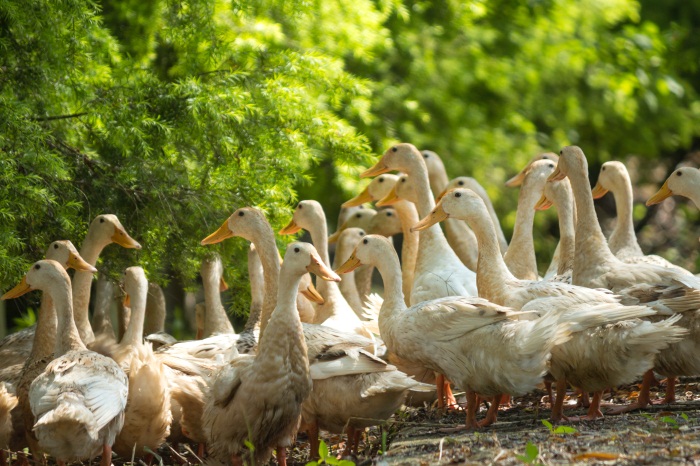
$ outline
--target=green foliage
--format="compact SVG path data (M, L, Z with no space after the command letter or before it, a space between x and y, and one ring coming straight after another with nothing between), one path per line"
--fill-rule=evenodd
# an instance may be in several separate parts
M319 446L319 460L306 463L306 466L317 466L321 464L333 465L338 466L353 466L356 464L352 461L348 460L341 460L334 457L330 454L329 448L325 441L321 440Z
M36 314L32 308L26 308L26 314L22 314L18 317L13 318L14 327L13 331L19 331L23 329L28 328L36 324L36 320L37 318Z
M574 427L566 426L562 425L554 427L550 421L544 420L541 420L542 424L548 428L551 434L556 434L554 435L563 434L574 434L578 433L577 429L573 428Z
M534 444L529 441L526 446L524 455L516 455L516 459L517 458L527 464L541 464L536 461L539 456L539 451L538 447Z

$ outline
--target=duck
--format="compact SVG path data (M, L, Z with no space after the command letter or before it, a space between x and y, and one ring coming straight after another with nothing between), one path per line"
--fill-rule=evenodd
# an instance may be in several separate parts
M631 382L653 365L655 356L672 342L679 341L686 332L673 325L680 320L675 315L668 320L652 324L639 319L657 315L657 311L646 305L635 303L621 304L622 298L607 291L590 289L559 282L518 280L514 277L507 268L498 248L493 226L483 201L471 190L459 188L446 193L431 214L419 222L414 229L427 228L448 215L465 220L472 225L479 241L479 267L477 272L482 296L495 304L504 305L520 310L529 310L528 305L559 316L564 321L578 322L572 339L552 353L551 372L557 381L559 391L566 380L571 380L584 390L596 391L586 419L601 418L600 403L603 388ZM562 416L560 403L553 410L553 418L558 421Z
M399 200L391 205L395 209L401 223L403 238L401 254L402 280L403 291L407 305L412 290L413 280L419 245L419 236L417 232L412 232L411 227L418 222L419 218L415 204L405 200ZM346 208L360 205L367 202L378 201L387 197L399 179L398 175L386 173L372 179L360 194L341 205Z
M241 464L245 455L250 455L248 461L252 464L263 464L270 457L273 449L277 448L277 460L280 465L286 465L286 448L292 444L301 419L301 404L310 395L312 386L307 350L302 327L296 308L296 298L299 282L303 274L310 271L325 280L340 281L339 277L327 268L311 244L305 243L293 243L288 246L280 272L278 297L276 305L267 324L262 331L256 355L236 355L216 373L211 385L203 417L203 422L211 456L220 460L231 459L233 464ZM246 447L246 443L252 444L253 448Z
M55 353L56 357L30 385L29 393L30 407L36 421L33 427L40 449L62 462L80 461L102 455L100 465L107 466L111 464L111 448L117 435L123 426L129 386L127 376L114 360L88 350L81 339L73 317L72 299L70 279L62 265L53 260L41 260L32 265L20 284L3 295L3 299L15 298L34 289L39 289L50 295L56 310L58 322Z
M680 272L690 274L690 272L676 265L657 255L645 255L638 243L633 224L633 204L632 185L628 171L624 164L618 161L608 161L602 165L597 182L592 191L593 200L601 198L610 191L613 194L617 210L617 221L613 230L608 239L608 246L613 254L623 262L632 263L644 262L666 267L674 268Z
M353 332L368 338L373 338L371 332L365 327L360 318L353 310L343 296L336 282L330 281L323 281L318 284L318 289L324 299L324 304L317 306L314 323L320 324L343 331ZM291 220L287 226L280 230L280 234L286 235L296 233L302 229L306 230L310 233L312 241L319 253L325 264L329 264L327 229L323 209L316 200L303 200L298 203Z
M365 231L360 228L352 227L343 229L337 237L335 253L332 266L336 267L343 263L349 256L356 243L365 235ZM354 274L348 274L339 284L339 289L357 316L363 316L364 312L362 303L356 286Z
M386 237L392 237L399 234L402 234L402 228L400 220L396 210L392 207L387 207L378 212L378 214L371 220L367 233L372 234L379 234Z
M420 232L418 256L415 269L413 286L410 296L410 303L414 304L424 301L452 295L469 296L478 296L476 274L465 266L450 247L440 227L436 227ZM419 216L427 216L435 204L434 199L430 190L426 166L422 156L416 147L407 143L400 143L388 149L374 167L362 173L361 177L378 176L393 170L401 171L406 174L395 186L394 191L398 190L400 184L404 184L409 180L410 189L404 190L411 198L404 198L416 204ZM387 205L388 202L379 201L378 205Z
M450 246L465 266L472 270L476 270L477 250L477 244L475 236L469 227L463 222L453 219L449 219L444 222L446 238ZM449 180L446 169L442 160L436 152L429 150L421 150L421 151L428 173L430 188L435 198L446 189Z
M395 368L378 358L366 348L372 348L372 341L355 333L341 331L322 325L304 323L302 327L307 347L313 386L311 396L303 405L303 429L309 433L312 457L318 450L318 432L320 428L338 432L338 425L351 427L346 450L356 449L358 432L362 422L380 423L388 417L387 413L394 405L387 402L390 393L394 403L403 398L406 387L414 393L422 392L428 388L396 372ZM276 245L272 228L262 212L253 207L244 207L235 211L218 230L203 240L202 244L213 244L233 236L239 236L254 241L264 269L264 308L275 306L279 279L280 264L276 257ZM399 381L405 389L397 389ZM381 400L378 407L375 397ZM263 312L263 319L267 317L267 312Z
M165 296L163 290L159 284L149 281L148 286L148 295L146 303L146 313L143 332L145 341L151 344L154 350L164 346L176 343L177 339L165 331L165 322L167 313Z
M143 330L146 311L146 303L149 289L144 270L140 267L133 266L126 269L123 274L123 286L126 294L125 299L131 309L131 318L123 338L116 347L112 357L120 366L128 376L129 392L124 424L113 445L113 450L121 456L127 457L131 455L142 457L148 453L148 449L155 451L168 437L172 420L170 401L170 389L166 378L164 364L156 357L150 343L143 343Z
M18 403L18 412L13 414L13 426L14 432L12 448L18 450L28 447L36 459L41 457L41 451L36 437L32 429L35 419L30 407L29 392L30 386L34 379L43 372L49 363L53 360L56 343L57 320L55 307L50 295L42 292L40 309L30 354L20 369L16 382L16 391ZM51 243L46 251L45 258L59 263L65 269L70 267L87 271L96 272L95 268L84 261L72 243L68 240L59 240Z
M555 153L551 152L545 152L533 156L530 160L520 172L505 182L505 186L508 187L513 188L521 186L524 179L526 173L532 163L539 160L548 160L554 162L555 166L558 162L560 156Z
M700 170L693 167L682 167L675 170L667 179L662 186L646 203L647 207L656 204L673 195L680 195L688 198L693 201L696 207L700 209L700 189L697 188L700 186Z
M653 370L669 377L664 401L671 402L674 398L675 375L695 375L700 373L700 335L696 335L700 327L700 307L697 301L700 279L673 269L646 263L627 264L616 258L610 250L597 221L588 176L588 164L584 153L579 146L566 146L560 152L559 164L549 179L555 181L568 177L574 194L578 219L576 230L576 256L572 278L573 283L583 286L609 289L631 299L652 300L664 295L673 297L674 305L669 311L683 314L678 325L690 330L689 336L660 352ZM649 370L644 376L637 401L631 404L611 411L616 414L645 407L651 402L649 393L654 374Z
M17 397L8 391L5 382L0 382L0 465L6 466L7 460L5 450L9 448L12 431L11 413L18 403Z
M110 317L112 304L115 298L114 291L114 284L106 274L99 274L95 287L94 309L91 326L97 338L102 338L106 341L113 342L117 342L117 337Z
M385 294L379 317L380 330L385 336L388 349L403 359L423 365L455 382L467 392L466 424L457 429L475 429L495 422L498 402L492 404L486 419L480 423L476 421L476 395L494 396L498 401L501 393L524 394L540 385L547 370L552 348L569 338L568 323L560 324L551 316L533 320L517 320L526 313L493 304L481 298L456 296L436 299L407 307L402 296L400 267L398 257L388 239L377 235L367 235L360 243L346 263L338 269L339 273L347 272L362 263L374 263L384 280Z

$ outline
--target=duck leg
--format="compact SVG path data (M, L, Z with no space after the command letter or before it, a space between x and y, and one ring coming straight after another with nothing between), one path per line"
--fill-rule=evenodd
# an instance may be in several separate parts
M545 388L548 394L550 406L550 408L552 408L554 404L554 396L552 388L552 382L545 380L544 382Z
M100 466L110 466L112 462L112 449L110 445L103 445L103 450L101 459Z
M353 454L358 457L359 442L362 436L362 432L365 430L357 428L355 432L354 443Z
M567 384L565 379L556 381L556 397L554 402L552 405L551 421L555 423L564 420L569 420L563 413L563 405L564 399L566 395Z
M477 394L473 391L467 388L466 395L467 402L466 417L466 422L464 426L460 426L453 428L440 429L439 431L445 433L453 433L468 430L476 430L479 426L476 420L476 413L478 409Z
M505 408L511 408L512 406L512 399L511 395L507 394L502 394L504 395L500 395L500 405L504 407Z
M278 446L276 450L276 458L279 466L286 466L287 462L286 447L280 446Z
M205 443L199 443L198 446L197 454L200 459L203 459L205 455L206 449L206 447Z
M674 376L667 377L667 382L664 401L665 404L669 404L675 402L675 389L677 378Z
M312 422L307 430L307 434L309 438L310 450L309 457L310 462L319 458L319 448L320 444L319 439L319 430L318 421Z
M347 426L346 431L347 439L345 448L341 455L341 459L343 457L351 456L353 450L353 446L356 435L356 429L351 426Z
M495 422L497 418L498 410L501 400L504 395L497 394L493 397L493 401L488 409L486 417L481 421L478 424L479 427L484 427L489 426Z
M568 419L571 421L596 420L604 417L600 409L600 405L602 398L603 390L595 392L592 399L586 416L580 417L572 417Z
M445 383L444 389L446 401L447 409L459 409L459 406L455 397L451 389L450 382L446 379L444 379Z
M243 466L243 464L244 464L241 456L234 454L231 455L231 460L232 466Z
M645 408L650 402L650 389L652 384L655 380L654 375L651 369L644 374L642 384L640 388L638 397L636 402L631 404L613 408L607 411L608 414L619 414Z

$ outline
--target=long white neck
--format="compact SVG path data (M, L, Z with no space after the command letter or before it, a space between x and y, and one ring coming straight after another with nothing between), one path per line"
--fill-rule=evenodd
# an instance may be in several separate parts
M146 314L144 322L144 335L148 335L164 331L165 320L166 316L166 300L162 288L157 284L149 281L148 292L148 296L146 302Z
M503 257L508 268L516 278L527 280L538 280L538 275L533 237L533 228L535 211L534 208L542 194L533 189L525 183L520 190L514 230L509 246ZM494 227L494 235L497 233Z
M260 257L254 245L251 245L248 252L248 271L251 294L251 303L249 316L244 328L247 331L253 331L257 326L259 329L262 309L265 296L265 286L264 271Z
M146 304L148 286L146 280L142 280L138 284L129 296L131 312L130 319L124 335L119 345L123 347L139 347L143 344L142 341Z
M48 292L42 292L40 312L38 317L32 349L28 359L30 364L50 355L54 352L56 344L57 326L57 319L55 307L52 299Z
M573 270L575 254L575 241L576 213L572 190L568 178L558 182L563 184L563 189L557 190L553 200L556 206L558 213L558 220L560 233L559 250L559 262L557 272L559 274L564 274Z
M264 330L277 303L277 298L280 268L280 261L274 237L274 232L269 224L267 222L257 236L252 241L258 253L263 268L264 282L264 295L260 323L260 340L261 342Z
M89 306L93 273L85 271L76 271L72 282L72 286L75 320L81 338L85 344L91 344L94 340L94 334L89 321ZM89 229L85 239L80 250L80 256L89 264L94 266L101 252L108 243L98 240L96 230Z
M411 232L411 227L420 221L415 205L407 200L402 200L393 205L401 222L403 237L401 261L402 281L402 288L405 302L408 303L412 287L419 247L419 232Z
M69 280L61 280L53 283L49 290L44 290L50 294L55 306L58 324L57 329L56 345L54 353L57 358L72 350L84 350L86 347L81 338L75 323L73 313L73 303Z
M220 293L221 276L216 273L211 273L204 277L203 284L206 307L205 321L204 325L203 334L204 338L217 334L231 334L235 333L222 304Z
M635 255L640 256L644 255L638 243L634 229L633 216L633 194L631 181L626 171L622 173L624 182L615 184L611 190L613 194L615 201L617 213L617 219L615 227L609 239L608 243L611 251L615 254L623 248L628 249Z
M355 275L354 271L343 275L342 280L339 284L339 288L348 303L356 313L362 312L362 305L356 284ZM341 265L349 258L352 253L353 247L349 247L346 241L341 240L337 244L333 264L333 269L337 269Z

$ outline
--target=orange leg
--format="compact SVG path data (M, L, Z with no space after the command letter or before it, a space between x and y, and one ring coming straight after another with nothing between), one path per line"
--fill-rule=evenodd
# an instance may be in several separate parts
M591 402L589 397L589 393L585 391L579 389L581 396L580 400L577 403L578 407L584 407L588 408L591 406Z
M112 462L112 451L111 446L107 445L103 445L103 449L102 456L100 464L100 466L110 466Z
M356 435L356 429L351 426L347 426L346 431L347 439L345 448L341 456L344 457L351 456L353 450L353 446Z
M604 417L600 409L600 405L602 398L603 390L594 393L592 400L591 400L589 408L586 416L580 417L573 417L568 420L572 421L593 420L599 419Z
M320 444L319 439L319 429L318 422L314 421L307 430L307 434L309 438L310 448L309 456L309 460L312 461L319 458L319 448Z
M287 462L286 447L279 446L276 450L276 458L279 466L286 466Z
M554 404L554 396L552 388L552 382L548 381L544 381L545 388L548 394L550 406L551 408Z
M503 395L495 395L491 404L487 412L486 418L478 423L479 427L484 427L489 426L495 422L497 418L498 408Z
M500 405L504 407L504 408L508 408L512 407L512 399L511 395L507 394L504 394L500 396Z
M446 378L445 380L444 391L445 395L446 403L448 409L458 409L459 407L456 398L455 398L451 389L450 383Z
M444 391L445 377L439 373L436 378L436 383L437 399L438 407L441 411L445 409L445 396Z
M199 443L198 446L197 454L200 459L203 459L205 455L206 451L206 447L205 443Z
M675 402L675 389L677 378L674 376L667 377L667 382L665 395L664 402L665 404L669 404Z
M563 413L563 404L566 393L567 385L566 380L563 379L556 381L556 397L552 406L551 421L556 423L564 420L568 420Z
M440 432L451 433L468 430L473 430L478 429L479 426L476 420L476 413L478 409L477 395L474 391L467 389L466 394L467 404L466 417L466 421L465 425L454 428L440 429Z
M356 429L355 433L354 442L354 446L353 453L356 457L358 455L359 443L360 439L361 441L362 434L364 430L362 429Z
M655 379L652 371L650 370L644 374L638 397L636 402L628 405L613 408L607 411L608 414L619 414L645 408L650 402L650 389L652 384Z

